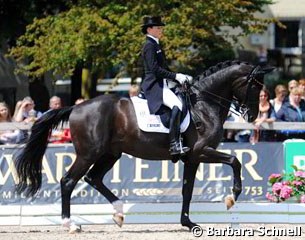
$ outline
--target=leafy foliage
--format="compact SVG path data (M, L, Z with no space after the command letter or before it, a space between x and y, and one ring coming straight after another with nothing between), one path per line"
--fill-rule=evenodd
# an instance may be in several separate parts
M10 55L15 57L20 64L20 71L26 72L28 75L39 76L48 71L53 71L67 76L71 75L76 65L80 63L88 67L94 72L105 70L111 66L124 65L127 73L133 76L137 74L137 70L141 47L145 38L141 32L142 16L147 15L161 15L166 24L163 42L168 59L172 61L173 71L182 68L192 71L199 65L203 68L205 62L213 56L213 51L231 48L231 40L236 40L238 36L263 31L273 19L259 19L253 14L257 11L261 11L264 4L270 4L272 0L220 0L216 1L172 0L132 0L128 1L114 0L110 2L102 0L80 0L76 1L65 1L70 8L66 11L34 20L32 24L28 25L25 34L18 39L16 47L11 48ZM240 30L238 34L232 33L232 29ZM24 64L25 59L28 64Z

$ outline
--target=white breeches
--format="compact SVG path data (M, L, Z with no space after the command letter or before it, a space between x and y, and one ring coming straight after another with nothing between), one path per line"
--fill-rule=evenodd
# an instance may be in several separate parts
M173 109L174 106L177 106L182 112L182 103L178 97L176 96L174 92L169 89L171 88L169 88L166 80L164 78L163 97L163 104L171 109Z

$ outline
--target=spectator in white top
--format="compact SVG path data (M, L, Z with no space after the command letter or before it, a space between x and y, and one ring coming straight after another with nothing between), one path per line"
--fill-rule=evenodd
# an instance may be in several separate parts
M275 113L277 113L281 107L288 93L288 91L285 85L279 84L275 87L275 98L270 100L270 102L274 109Z
M33 122L37 120L42 114L41 112L34 110L35 104L31 97L27 96L22 101L22 102L17 105L16 106L20 107L15 109L14 120L17 122L23 122L21 121L28 122Z

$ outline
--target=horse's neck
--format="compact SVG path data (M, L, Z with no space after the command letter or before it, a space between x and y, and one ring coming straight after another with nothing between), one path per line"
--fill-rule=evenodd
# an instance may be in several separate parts
M230 104L226 103L218 102L208 97L204 97L201 101L197 102L192 109L192 118L195 123L195 124L199 124L204 125L207 127L214 126L219 127L220 125L222 126L227 117L228 112L229 110Z
M201 99L202 102L194 108L195 115L200 116L200 122L213 121L222 124L226 120L232 100L233 96L233 79L237 78L238 71L240 66L238 65L233 65L226 68L220 70L214 73L209 76L203 77L195 83L195 88L199 91L195 93L197 94L197 99ZM206 118L205 111L209 112Z

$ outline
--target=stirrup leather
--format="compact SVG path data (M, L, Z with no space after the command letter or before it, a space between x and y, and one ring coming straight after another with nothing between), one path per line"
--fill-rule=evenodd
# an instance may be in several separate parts
M189 147L186 147L182 145L182 142L180 138L179 142L176 142L170 143L170 147L169 152L170 150L170 155L183 155L187 153L190 149Z

